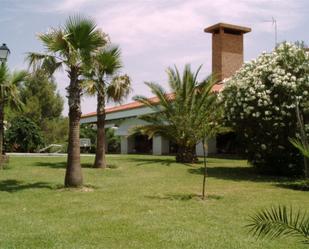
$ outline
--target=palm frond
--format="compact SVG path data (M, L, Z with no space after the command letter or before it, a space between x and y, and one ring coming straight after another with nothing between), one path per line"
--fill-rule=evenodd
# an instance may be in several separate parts
M289 140L295 148L297 148L302 154L304 156L308 158L309 158L309 148L308 144L305 144L301 139L297 138L289 138Z
M107 36L103 32L98 29L94 20L90 18L86 18L80 15L75 15L70 17L69 17L64 26L64 31L66 40L75 50L79 50L85 55L89 55L93 51L104 46L107 42Z
M97 83L94 81L90 79L86 79L82 81L82 87L84 91L85 94L89 96L94 96L98 91L97 87Z
M153 101L143 96L135 96L134 99L145 105L153 110L153 114L138 117L152 125L138 127L135 129L152 136L155 134L164 134L164 137L168 137L180 144L192 145L193 146L204 137L211 136L220 130L218 125L222 115L219 115L221 108L217 101L217 95L212 92L212 87L214 83L210 77L201 82L197 81L200 68L194 73L191 69L190 65L186 65L181 76L177 68L167 68L169 84L172 95L167 93L165 89L158 84L150 82L145 83L159 101Z
M68 52L69 46L68 48L68 44L65 38L65 34L66 35L61 28L57 28L59 29L51 29L47 32L42 34L39 34L38 37L43 43L43 44L47 51L54 53L61 52L61 53Z
M27 53L26 59L24 59L28 62L29 68L33 73L38 71L39 70L43 70L49 77L53 75L55 71L61 68L62 66L62 61L58 61L53 55L38 53L34 53L30 52L32 53Z
M16 86L19 87L21 83L25 80L28 75L29 75L27 71L21 70L23 71L14 71L11 76L10 80L11 84Z
M272 239L280 237L294 236L302 239L303 242L309 243L309 218L308 214L300 211L301 210L294 211L291 206L289 209L285 206L279 206L275 207L272 207L268 209L263 209L255 214L250 218L250 222L247 226L250 233L259 238L263 238L264 237Z
M131 89L131 83L130 79L128 75L121 75L123 76L118 76L113 78L112 82L110 84L107 88L107 96L109 100L113 100L115 102L119 102L130 93Z
M121 53L119 47L115 46L110 46L110 47L102 49L95 55L95 62L98 68L102 75L112 75L116 73L122 66L121 57Z

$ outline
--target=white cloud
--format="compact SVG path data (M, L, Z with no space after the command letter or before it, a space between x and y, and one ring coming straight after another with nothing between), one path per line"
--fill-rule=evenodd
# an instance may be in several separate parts
M42 12L69 14L78 12L95 18L99 27L109 34L113 42L119 44L122 50L125 67L123 71L129 74L133 80L133 88L135 93L149 95L148 89L144 86L143 81L155 81L163 84L166 78L164 71L166 67L175 64L180 67L186 63L192 63L195 69L199 64L203 64L202 77L210 72L211 56L210 35L202 32L205 27L219 22L225 22L252 27L252 33L246 35L245 52L250 58L256 56L259 52L273 47L273 36L274 28L269 20L273 17L277 20L279 40L288 40L288 34L307 18L305 2L290 0L281 1L277 0L240 0L236 1L226 0L215 0L211 1L201 0L155 0L151 1L139 0L114 1L110 0L66 0L62 1L55 1L43 4L35 4L35 11ZM94 101L84 100L82 109L86 112L95 110ZM61 86L59 91L64 92Z

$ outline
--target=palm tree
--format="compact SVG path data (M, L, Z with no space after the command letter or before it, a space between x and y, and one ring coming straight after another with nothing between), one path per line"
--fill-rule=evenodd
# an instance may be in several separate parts
M301 212L299 209L295 212L292 208L288 208L285 206L279 206L277 207L273 207L268 209L264 209L258 212L250 218L250 222L247 226L250 232L251 233L259 238L263 237L267 237L271 239L282 237L292 236L302 238L302 242L309 243L309 217L307 213Z
M211 77L209 77L199 82L197 78L201 67L194 74L191 70L189 65L186 65L182 77L177 68L174 69L170 68L167 70L168 76L168 83L172 94L168 94L159 84L153 83L144 83L150 88L152 92L158 99L158 103L150 100L143 96L136 96L135 99L152 109L156 113L139 117L149 124L134 128L132 132L140 132L151 137L155 135L160 135L167 138L171 141L175 142L178 146L176 158L176 162L191 163L197 160L195 149L196 144L202 139L205 134L200 132L209 115L210 111L214 110L214 106L216 95L212 90L214 82Z
M130 78L126 75L113 77L122 66L120 52L120 48L116 47L109 47L102 49L94 55L92 65L90 71L87 76L90 80L86 81L86 86L85 87L88 94L93 95L97 94L97 143L94 167L97 168L106 168L105 147L105 120L106 116L105 111L105 107L106 101L111 100L115 102L119 102L130 93Z
M95 22L93 20L84 18L77 16L69 17L64 26L56 29L52 29L46 33L38 36L47 50L46 54L30 53L28 57L30 61L30 65L38 65L42 68L46 68L49 72L53 73L58 68L62 66L65 68L70 82L67 88L69 109L69 130L68 153L65 181L65 187L77 187L81 186L83 182L80 161L80 129L81 105L82 83L81 77L84 66L88 64L92 53L104 46L107 42L107 36L97 29Z
M4 151L3 149L4 133L4 110L7 104L11 105L9 106L20 108L22 105L20 98L19 88L21 83L26 79L27 73L26 71L17 71L12 74L10 74L8 68L5 63L1 63L0 68L0 156L2 156Z
M303 156L304 158L304 174L305 178L309 178L309 143L306 132L305 127L303 115L301 113L299 109L299 104L297 101L296 106L296 111L297 123L300 131L300 135L298 137L289 139L293 146L299 150Z

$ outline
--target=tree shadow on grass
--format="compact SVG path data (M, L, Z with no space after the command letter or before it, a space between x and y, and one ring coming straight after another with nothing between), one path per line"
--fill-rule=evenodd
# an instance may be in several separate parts
M197 194L165 194L165 195L147 196L145 196L146 198L156 200L167 200L174 201L176 200L181 201L200 200L202 199L202 196ZM210 194L206 196L205 200L210 199L218 200L223 198L223 196L212 194Z
M66 168L67 163L65 162L37 162L36 161L35 166L45 167L56 168L54 169L62 168ZM82 168L91 168L96 169L93 167L93 163L81 163ZM113 169L117 168L117 166L112 164L108 165L107 164L107 168L111 168Z
M10 180L6 180L0 181L0 191L12 193L15 192L30 189L53 189L53 187L49 184L51 183L44 182L26 183L12 179L8 179Z
M258 174L255 168L251 167L238 166L224 167L220 167L212 166L207 168L208 176L220 179L236 181L243 181L264 182L277 182L286 181L286 178L280 177L271 176L263 175ZM204 173L204 167L200 167L198 168L192 168L188 169L188 172L192 174L198 174L203 175Z
M299 180L292 179L291 179L275 184L275 186L288 189L302 191L309 191L309 180L305 180L297 179Z
M136 166L143 166L151 164L158 164L166 166L169 166L174 163L174 164L176 163L175 159L166 159L168 158L161 159L156 157L152 158L146 157L148 158L140 158L136 157L138 158L126 158L126 161L128 161L136 163ZM192 164L184 163L183 164L183 165L190 166L192 166Z

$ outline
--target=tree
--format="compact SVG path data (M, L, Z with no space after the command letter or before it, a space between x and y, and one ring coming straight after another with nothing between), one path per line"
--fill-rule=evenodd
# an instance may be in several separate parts
M31 72L27 78L24 85L23 89L21 89L21 98L24 104L23 112L22 114L36 122L37 124L41 124L43 122L47 119L51 120L52 119L60 117L63 109L63 99L60 94L56 92L56 85L52 77L49 77L44 70L37 70Z
M250 217L250 222L247 226L250 232L251 233L259 238L266 237L272 239L280 237L284 237L293 236L298 238L302 238L302 243L309 243L309 218L308 214L300 211L301 210L295 211L291 208L287 208L286 206L280 206L274 207L268 209L264 209L258 212L254 215Z
M68 138L68 118L66 117L58 117L60 118L47 119L43 120L42 124L40 125L44 139L44 141L46 145L58 143L56 144L67 144Z
M208 100L203 106L206 115L205 114L205 119L200 128L200 129L196 131L201 133L203 148L203 163L204 167L203 174L202 197L202 199L205 199L206 193L206 180L208 175L207 170L207 140L213 138L215 138L217 134L220 134L225 133L230 131L229 127L224 127L223 124L223 117L222 102L218 102L216 98L212 97L213 95L212 96L208 98Z
M23 71L14 72L13 74L10 74L8 69L5 63L1 63L0 68L0 156L2 156L3 152L4 130L4 110L7 106L8 104L12 107L17 108L21 107L22 103L20 99L19 89L19 85L24 81L27 75L27 72Z
M225 115L228 125L234 129L246 148L248 161L262 173L293 176L303 174L302 158L299 152L292 145L287 138L294 137L297 132L297 119L295 109L297 99L299 103L300 112L304 113L305 106L309 104L309 55L302 46L296 44L282 43L276 47L274 51L270 53L264 53L256 59L244 64L238 72L226 82L225 87L222 93L224 104ZM309 119L309 114L304 115L305 122Z
M80 161L80 131L79 123L81 115L81 106L82 82L81 77L84 66L90 62L91 54L107 43L107 36L98 30L94 21L90 19L83 18L78 16L69 17L69 18L63 27L53 29L44 34L39 34L39 39L42 41L48 52L47 54L30 53L28 57L31 65L39 65L40 68L46 69L51 73L61 66L64 66L70 82L67 88L69 109L69 121L68 154L65 181L65 187L77 187L81 186L83 182Z
M105 105L106 101L111 100L115 102L119 102L130 93L130 80L127 75L117 76L113 77L118 71L122 66L120 58L120 51L118 47L108 47L102 49L93 57L93 61L91 69L88 73L88 77L90 80L86 82L87 92L92 95L97 95L97 142L95 159L94 166L96 168L106 168L105 147L106 134L105 133L105 120L106 116L105 111Z
M40 69L35 69L30 71L23 84L19 89L20 93L20 98L23 103L23 108L19 109L7 108L6 114L8 123L16 117L24 116L32 120L41 128L45 144L64 142L67 135L62 135L69 130L62 125L64 120L61 116L63 108L63 99L57 91L56 83L54 81L53 77L48 75L47 71ZM59 130L63 128L63 131Z
M32 121L28 118L24 117L17 117L12 120L11 125L8 129L6 133L6 141L8 145L11 149L12 151L25 152L35 152L43 143L43 137L42 137L40 128Z
M154 102L143 96L136 96L134 99L154 110L154 114L141 116L140 118L150 124L148 124L136 127L133 131L148 135L149 138L155 135L160 135L167 138L175 143L178 147L176 158L176 162L189 163L195 162L197 158L195 151L195 145L206 135L199 131L207 120L209 113L207 108L213 104L217 96L212 90L214 82L210 76L200 82L197 79L200 68L194 74L191 70L189 65L186 65L182 77L177 68L174 71L171 67L167 70L169 87L172 94L168 94L159 84L153 83L145 83L151 90L154 95L158 98L158 102Z

